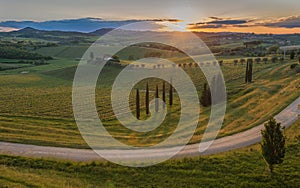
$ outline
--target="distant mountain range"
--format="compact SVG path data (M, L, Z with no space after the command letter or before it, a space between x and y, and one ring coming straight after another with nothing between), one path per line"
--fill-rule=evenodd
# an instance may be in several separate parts
M116 28L124 25L141 21L142 20L131 20L115 21L111 21L105 20L98 18L82 18L80 19L59 20L45 21L41 22L31 21L6 21L0 22L0 27L9 28L21 29L28 28L28 27L40 30L53 31L71 31L88 33L97 30L105 28Z
M108 32L112 31L115 28L104 28L88 33L79 32L75 31L62 31L54 30L56 31L43 30L39 30L31 27L27 27L22 29L14 31L8 32L0 32L0 37L13 37L28 38L45 39L43 40L55 41L64 43L68 43L76 41L87 42L85 37L96 36L102 36Z

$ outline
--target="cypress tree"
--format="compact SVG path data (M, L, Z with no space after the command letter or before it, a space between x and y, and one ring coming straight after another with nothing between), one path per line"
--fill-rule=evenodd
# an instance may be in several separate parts
M162 87L163 91L163 95L162 95L164 103L165 103L166 103L166 99L165 88L165 81L163 81L163 89ZM165 104L163 106L163 108L165 108Z
M261 144L262 154L264 158L267 163L271 173L273 173L274 165L277 164L281 164L285 155L285 137L284 137L282 128L280 123L277 123L275 119L271 118L268 122L264 124L265 129L261 131L262 136L262 140Z
M169 89L169 105L172 106L173 104L173 90L172 83L172 79L170 80Z
M226 96L224 92L222 92L223 87L224 88L222 75L219 73L218 75L213 77L212 86L212 90L214 94L215 98L215 101L214 99L215 104L220 104L218 103L224 102L224 100Z
M155 111L158 112L159 110L159 98L158 100L159 96L158 89L158 85L156 85L156 89L155 98Z
M137 89L136 92L136 118L139 119L140 117L140 102L139 89Z
M218 86L219 88L217 77L214 75L211 82L211 92L215 94L214 95L216 96L216 100L218 97ZM217 103L216 104L218 103L217 100L213 101Z
M224 93L220 89L224 87L223 83L223 79L221 74L220 73L216 76L213 76L211 83L211 88L212 90L210 92L211 94L212 92L215 98L214 100L214 104L220 104L218 103L223 102L224 97L225 99Z
M253 66L253 62L254 61L250 60L249 65L249 70L248 77L249 75L248 82L251 83L252 81L252 76Z
M245 82L247 83L251 83L252 81L253 64L253 60L252 59L248 59L247 62L246 69Z
M207 87L207 83L205 83L203 87L203 90L202 95L200 99L200 103L205 107L207 107L211 105L211 93L209 87Z
M246 72L245 79L245 83L249 82L248 81L249 75L248 77L249 69L249 62L247 62L246 67Z
M146 112L147 116L150 112L149 111L149 86L147 81L146 88L146 94L145 98Z

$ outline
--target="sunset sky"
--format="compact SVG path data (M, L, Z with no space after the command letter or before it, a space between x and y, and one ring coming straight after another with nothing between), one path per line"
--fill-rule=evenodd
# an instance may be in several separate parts
M174 19L183 20L177 24L187 28L187 30L217 32L223 31L230 32L244 32L267 33L300 33L300 1L298 0L238 0L229 0L223 1L211 0L207 1L201 0L182 0L178 1L170 0L154 0L150 1L136 0L112 0L108 1L100 0L40 0L23 0L25 1L12 0L8 1L0 0L0 21L15 20L32 20L36 21L55 20L89 17L101 18L107 20L150 19Z

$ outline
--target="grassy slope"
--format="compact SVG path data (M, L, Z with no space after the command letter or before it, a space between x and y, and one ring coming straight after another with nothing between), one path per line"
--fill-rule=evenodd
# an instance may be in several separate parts
M287 138L287 153L283 164L275 167L275 173L272 177L269 173L266 165L260 153L260 146L257 144L250 147L221 154L196 158L188 158L180 160L171 160L155 166L143 168L132 168L124 167L105 162L101 163L78 163L40 159L33 159L20 157L4 156L0 156L0 185L4 186L29 187L41 186L50 187L155 187L267 187L297 187L300 183L300 163L299 159L300 153L300 119L293 125L285 131Z
M51 64L43 66L27 68L23 70L30 70L29 74L22 75L15 71L6 72L6 75L1 75L0 84L0 98L3 103L0 103L0 140L6 141L45 145L86 148L87 146L81 137L78 131L72 115L71 86L72 82L72 73L75 69L76 61L66 60L54 60ZM264 121L269 117L277 113L293 100L300 95L299 90L300 77L289 69L289 64L269 64L255 66L254 84L243 84L244 66L224 66L223 70L226 82L229 101L224 125L219 136L223 136L244 130L252 127ZM130 132L113 119L112 111L101 111L101 106L107 106L109 103L109 87L106 82L112 82L114 77L109 72L104 75L106 85L97 90L97 96L96 98L100 116L107 119L106 124L107 129L116 137L120 140L130 144L136 145L153 144L160 142L165 138L171 134L174 129L173 125L177 124L174 117L178 117L178 105L174 105L172 115L169 122L147 135L148 139L138 139L146 136L138 133ZM204 108L199 125L191 142L198 142L201 138L203 132L208 118L209 112L209 108ZM197 75L194 69L186 69L190 75ZM195 79L200 88L203 83L203 79ZM130 135L134 139L128 139L128 135ZM131 106L135 106L132 101Z

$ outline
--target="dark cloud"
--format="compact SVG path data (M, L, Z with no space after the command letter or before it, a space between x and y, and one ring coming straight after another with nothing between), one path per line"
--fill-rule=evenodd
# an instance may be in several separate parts
M223 20L223 18L217 17L209 17L210 19L215 20Z
M274 21L268 21L270 22L266 21L265 23L260 23L255 25L270 27L274 27L291 28L300 28L300 16L291 16L293 17L282 18L278 20Z
M219 28L223 27L223 25L213 24L201 24L203 25L199 24L195 24L197 25L190 25L189 24L188 29L206 29L215 28Z
M242 26L244 24L248 23L248 20L236 19L228 19L216 17L208 17L214 21L201 22L188 24L188 28L191 29L198 29L215 28L220 28L228 26Z
M210 24L217 24L226 25L230 25L243 24L248 22L245 20L216 20L218 21L212 21L207 23Z
M175 19L147 19L149 20L145 19L147 20L140 20L143 21L149 21L164 22L180 22L183 20Z

